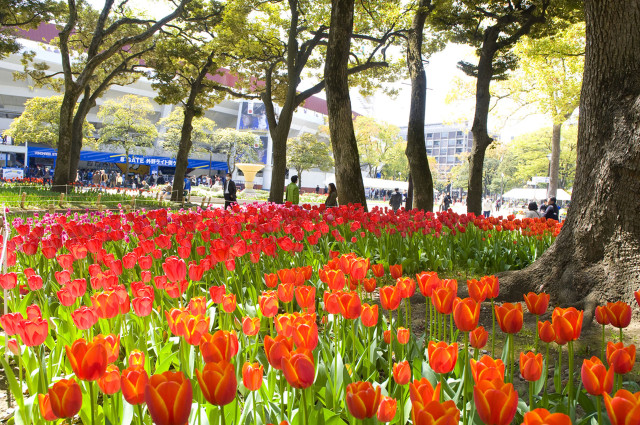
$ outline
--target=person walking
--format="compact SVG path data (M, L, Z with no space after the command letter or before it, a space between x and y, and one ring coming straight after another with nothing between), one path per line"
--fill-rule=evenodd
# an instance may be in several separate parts
M295 205L299 204L299 188L297 185L298 177L299 176L295 175L291 177L291 182L286 188L285 198L285 202L290 202Z
M534 201L535 202L530 202L528 205L528 209L525 214L526 219L527 218L541 218L542 214L538 211L538 206L536 202Z
M493 208L493 204L490 198L486 197L482 203L482 206L483 214L486 218L490 217L492 208Z
M547 203L547 207L544 214L544 217L548 219L552 219L558 221L559 221L559 209L556 204L556 198L554 197L550 197Z
M327 198L325 202L325 206L330 207L336 207L338 206L337 197L337 191L336 187L334 183L329 183L329 190Z
M402 195L399 190L399 188L396 188L394 192L390 195L389 205L392 207L393 211L397 211L402 205Z
M237 190L235 182L230 178L232 177L231 173L227 173L226 178L223 184L223 190L225 202L225 210L231 207L232 203L236 203L237 200L236 195Z

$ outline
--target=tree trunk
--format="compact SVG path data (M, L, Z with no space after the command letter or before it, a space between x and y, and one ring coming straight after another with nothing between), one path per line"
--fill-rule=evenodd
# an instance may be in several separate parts
M335 172L338 195L341 205L345 205L349 203L360 204L366 209L366 201L356 137L355 137L347 71L354 14L354 0L332 0L332 7L330 29L324 73L325 77L330 134L335 162Z
M585 0L586 38L585 67L580 103L578 138L577 167L571 206L561 232L555 242L538 261L524 270L500 275L502 297L522 300L522 294L530 290L550 292L555 305L575 305L585 309L585 324L591 323L596 304L616 300L633 301L633 292L640 278L640 103L640 25L640 2L603 2L595 0Z
M483 165L486 149L493 140L489 135L487 125L490 106L490 84L493 77L493 59L497 50L496 43L500 30L492 27L486 30L477 70L476 93L476 101L473 125L472 124L473 143L471 153L469 157L469 173L467 203L467 211L478 215L482 213L481 208L483 189Z
M414 186L412 177L411 173L409 173L408 182L408 187L406 201L405 206L406 210L409 210L413 209L413 200ZM431 210L427 210L427 211L431 211L433 210L433 206L432 204ZM433 205L433 201L432 199L432 203Z
M73 180L70 180L70 170L72 139L73 127L74 108L78 97L73 91L66 91L64 95L60 110L60 120L58 140L56 163L51 190L55 192L66 193L66 186Z
M552 133L552 148L549 172L549 182L547 198L556 197L557 193L559 176L559 168L561 145L560 146L561 138L561 131L562 123L554 123Z
M284 198L285 176L287 167L286 160L286 149L287 141L295 107L293 103L288 97L282 109L279 116L276 127L272 129L270 125L270 132L273 144L272 153L273 162L271 186L270 188L269 201L281 204ZM269 114L269 108L265 109Z
M184 109L184 117L176 160L175 176L174 177L172 188L171 200L175 202L181 202L183 198L184 180L188 164L188 156L192 145L191 136L193 127L192 124L195 113L193 105L186 105Z
M427 211L433 211L433 182L426 151L424 130L425 122L426 94L427 82L423 63L422 50L424 25L432 0L421 0L408 35L407 52L407 60L411 83L411 100L408 126L406 154L409 163L410 173L408 197L415 201L415 208ZM407 209L409 209L409 201L407 201Z

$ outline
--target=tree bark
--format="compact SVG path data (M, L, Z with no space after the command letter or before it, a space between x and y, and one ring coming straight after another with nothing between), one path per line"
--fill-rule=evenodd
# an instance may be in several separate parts
M366 200L361 170L359 154L354 129L347 71L354 14L354 0L332 0L332 7L330 29L324 72L326 87L328 112L330 135L335 162L335 171L338 197L342 206L350 203L361 204L366 210Z
M409 163L410 173L410 183L409 194L417 209L428 211L433 211L433 182L426 151L424 130L425 122L426 92L427 84L422 55L423 35L425 21L430 11L431 0L421 0L408 35L407 48L407 60L411 83L411 99L407 137L407 146L405 152ZM409 204L407 200L407 207L409 210Z
M176 160L176 168L172 187L171 200L175 202L181 202L183 198L184 183L184 179L188 164L188 156L192 145L191 136L193 127L192 124L195 114L194 105L187 105L184 109L184 117Z
M552 133L552 148L549 172L549 184L547 198L556 197L557 193L559 177L559 169L561 146L561 133L562 123L554 123Z
M493 140L488 133L488 117L490 106L490 84L493 77L493 60L497 50L497 39L501 30L491 27L486 30L477 70L476 89L476 101L473 124L471 131L473 135L473 141L471 153L469 157L469 173L467 203L467 211L478 215L482 214L483 174L483 166L486 150Z
M585 324L591 323L597 303L619 300L633 302L633 292L640 277L640 117L640 25L640 2L605 2L594 0L585 0L586 37L585 68L581 95L576 176L571 206L561 232L554 243L539 260L524 270L500 275L502 298L522 300L522 294L530 290L551 292L555 305L574 305L585 309Z
M273 144L272 153L273 162L271 186L270 188L269 201L276 203L283 203L285 182L286 166L286 149L287 141L293 117L295 106L289 99L289 95L282 109L276 126L270 126L270 132ZM268 115L270 110L267 106L266 110ZM295 96L295 86L293 86L293 91Z
M51 190L57 192L66 193L66 186L70 181L70 170L71 156L70 154L72 145L73 123L75 105L79 95L74 90L67 90L64 95L60 111L60 119L58 143L57 147L58 151Z
M413 209L413 200L414 186L412 177L411 173L409 173L408 182L408 187L406 200L405 207L408 211L409 210ZM433 205L431 209L426 211L432 211L433 209Z

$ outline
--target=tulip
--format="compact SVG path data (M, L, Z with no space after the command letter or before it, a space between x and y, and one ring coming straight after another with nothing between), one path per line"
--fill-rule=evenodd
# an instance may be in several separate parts
M384 276L384 265L382 264L374 264L370 265L370 268L375 277L380 277Z
M222 286L212 286L209 290L210 295L212 300L215 304L219 304L222 303L223 298L226 292L226 289L224 285L220 285Z
M92 306L95 310L99 318L109 319L117 316L120 312L119 305L119 301L118 297L114 291L106 291L104 292L97 293L91 296Z
M115 365L112 364L107 367L105 374L97 380L100 390L105 394L110 395L120 391L121 385L120 372L119 368Z
M554 329L552 324L548 320L543 322L538 322L537 327L538 335L542 341L548 344L555 341L556 337Z
M82 405L82 394L79 384L73 379L62 379L54 384L48 391L49 400L52 413L58 418L70 418L74 416L79 412Z
M360 317L362 324L366 327L375 327L378 322L379 313L377 304L372 305L366 304L362 304L362 308Z
M281 283L277 289L277 295L279 300L284 303L288 303L292 301L294 296L294 287L293 283Z
M367 293L371 293L374 292L377 286L377 282L375 278L370 278L368 279L366 278L361 280L364 289Z
M400 293L395 286L385 286L380 289L379 298L380 296L380 303L383 309L391 311L396 310L399 306L402 299Z
M318 343L318 331L317 326L314 322L312 326L305 323L303 323L293 327L293 331L292 335L295 346L300 349L313 350L317 347Z
M399 385L404 385L408 384L411 378L411 367L407 360L401 362L393 365L393 375L395 382Z
M640 306L640 290L634 292L634 296L636 300L638 305Z
M145 361L145 354L138 350L133 350L129 353L128 360L129 367L144 367Z
M595 396L599 396L605 393L609 393L613 390L614 370L611 366L608 371L599 358L594 356L590 359L584 359L581 371L581 378L583 386L588 393Z
M605 406L611 422L611 425L636 425L640 423L640 392L632 393L626 390L622 389L617 391L612 398L608 393L603 393Z
M231 313L235 311L236 307L236 298L235 294L227 294L222 297L222 302L221 302L223 310L227 313Z
M550 298L550 295L545 293L536 294L532 292L527 293L529 294L523 295L527 308L531 314L538 316L544 314L547 310Z
M494 359L486 354L478 361L471 359L470 364L471 373L476 384L483 380L496 380L494 379L504 380L505 372L505 365L501 359Z
M383 331L383 339L386 344L390 344L391 342L391 332L390 330L387 330Z
M439 382L434 389L430 382L424 377L419 380L416 380L409 384L410 395L410 399L413 404L419 403L425 405L433 401L440 401L441 384Z
M7 343L7 347L8 349L13 355L18 356L21 354L21 349L16 339L10 339Z
M285 337L290 338L293 336L293 314L281 314L274 318L275 327L277 334Z
M249 317L244 317L242 323L243 333L248 336L253 336L257 334L260 330L260 319L257 317L253 318Z
M74 324L78 329L83 330L91 329L90 328L97 323L98 317L94 309L90 307L82 306L71 314Z
M460 413L455 404L451 399L442 403L435 401L431 401L425 405L419 404L415 404L412 409L413 425L443 425L447 424L451 425L459 423Z
M171 256L166 259L162 266L164 272L170 282L178 282L182 281L186 279L187 273L186 264L184 260L179 258L175 256Z
M361 420L373 417L377 412L381 398L381 391L379 387L374 388L370 382L364 382L360 381L349 384L346 388L346 404L351 415L355 418Z
M369 268L369 259L357 259L352 262L350 272L350 276L357 280L364 279Z
M436 272L421 272L420 274L416 274L416 279L420 290L423 296L427 297L431 297L433 291L439 284L439 279Z
M601 342L601 359L604 360L605 358L605 350L606 344L605 339L606 341L605 334L605 325L610 324L610 321L607 312L607 308L604 306L597 306L595 310L595 318L598 324L602 325Z
M577 310L573 307L571 307L564 309L557 307L553 310L552 318L552 322L556 336L559 339L566 342L573 341L579 338L581 333L583 318L583 312Z
M329 270L326 274L326 282L330 289L334 291L336 290L340 290L344 289L346 283L345 278L344 272L341 270Z
M458 329L462 332L470 332L477 328L479 320L481 305L471 298L465 298L455 305L453 312L454 321Z
M194 316L205 316L207 312L207 308L206 307L207 301L205 297L194 297L190 299L190 300L187 306L187 310Z
M402 327L397 328L397 338L399 343L403 345L407 344L409 340L410 336L410 330Z
M543 367L543 359L542 354L538 353L537 355L532 352L525 353L521 352L520 355L520 372L523 377L526 381L533 382L538 381L542 375Z
M615 343L609 341L607 345L606 352L607 361L614 370L615 373L620 375L628 373L632 370L635 362L636 352L636 348L633 344L625 347L622 342Z
M121 377L121 388L124 399L131 405L138 405L144 402L145 398L145 388L149 380L148 375L144 368L137 366L131 366L123 371Z
M39 410L42 418L46 421L54 421L59 418L53 413L50 398L48 392L47 394L38 394L38 400Z
M429 366L437 373L443 374L452 372L458 359L458 344L454 343L450 345L443 341L436 343L430 340L428 347Z
M346 319L352 320L357 319L360 315L362 311L362 307L360 298L357 292L346 292L339 295L338 301L340 308L340 314Z
M523 323L523 313L521 304L504 303L503 305L494 307L499 326L503 332L511 334L517 333L521 330Z
M18 323L18 333L24 344L31 347L40 345L44 342L48 335L48 321L43 319L36 319L30 320L24 320Z
M237 381L234 368L232 364L224 361L215 363L207 363L201 372L196 369L196 375L199 385L206 400L213 405L222 406L230 403L235 399L237 388Z
M274 338L268 335L264 337L264 348L267 359L270 365L276 369L281 370L281 362L283 357L288 357L293 349L293 340L279 335Z
M107 352L107 363L112 363L116 361L119 356L120 340L120 334L116 335L110 334L104 336L100 334L94 337L94 342L101 341L103 344Z
M149 297L136 297L131 302L134 311L137 316L142 317L146 317L150 315L153 310L153 299Z
M518 400L518 395L511 383L503 383L501 380L495 379L493 380L482 380L477 383L474 388L474 398L476 409L482 421L487 425L506 425L510 424L514 417L517 410Z
M237 354L239 347L238 339L234 332L230 332L222 330L218 330L212 335L208 333L204 333L199 343L200 351L204 361L208 363L225 361L229 362Z
M390 274L393 279L397 279L401 277L402 275L402 264L397 264L395 265L389 265L389 270Z
M294 388L301 389L305 389L312 385L315 377L315 368L313 358L310 354L299 350L299 351L291 353L291 356L283 356L281 360L281 367L285 378L290 385Z
M543 408L539 408L528 412L524 416L523 420L523 425L570 425L572 424L571 420L569 416L563 413L554 413L552 414L547 410Z
M474 349L478 350L483 348L487 344L488 340L488 332L481 326L479 326L469 334L470 338L470 344Z
M316 293L315 287L311 286L300 286L295 288L295 297L298 304L301 309L309 309L313 307L315 303L315 291Z
M177 372L167 371L160 374L152 375L145 389L145 398L150 416L155 424L162 425L183 425L187 423L191 410L193 398L193 392L191 382L182 372Z
M263 292L259 299L259 307L262 315L268 318L274 317L278 311L278 300L275 292Z
M251 391L255 391L259 390L262 384L264 367L258 363L253 363L245 362L242 368L242 373L243 383L246 388Z
M278 282L278 278L276 274L274 273L265 273L264 275L265 285L269 288L274 288L277 286Z
M453 303L456 297L456 292L452 288L446 287L442 287L434 290L432 294L431 300L433 305L438 313L447 315L452 313L453 307Z
M620 340L623 341L623 334L622 329L628 327L631 321L632 310L630 305L622 301L619 301L614 303L608 303L605 307L607 314L609 320L612 326L619 328L620 332Z
M390 422L394 419L397 409L397 401L393 398L386 396L382 396L378 409L377 413L377 417L378 421L383 422Z
M19 324L25 319L21 313L8 313L0 317L0 323L5 331L6 335L11 336L15 335L19 333Z
M71 365L73 371L79 379L87 381L94 381L103 376L106 370L108 362L108 355L104 341L98 340L88 343L83 339L78 339L73 343L71 347L65 346L67 356Z

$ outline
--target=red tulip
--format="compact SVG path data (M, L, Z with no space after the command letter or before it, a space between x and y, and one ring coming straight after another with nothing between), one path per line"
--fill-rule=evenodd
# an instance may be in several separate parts
M378 409L377 413L377 417L378 421L383 422L390 422L394 419L397 409L397 401L393 398L386 396L382 396Z
M297 352L293 352L290 356L283 356L281 362L281 366L284 376L287 381L293 388L304 389L312 385L315 377L315 368L313 358L311 355L301 351Z
M290 339L293 335L293 314L282 314L275 317L274 321L277 334Z
M433 290L439 286L439 279L436 272L423 272L416 275L416 279L421 292L423 296L427 297L431 297Z
M368 418L372 418L377 412L381 398L381 391L379 387L374 388L370 382L364 382L360 381L349 384L346 388L346 403L349 411L354 418L361 420Z
M104 336L101 334L97 334L99 335L95 336L93 342L101 342L104 346L106 350L107 354L107 363L112 363L116 361L119 356L120 340L120 334L117 335L111 334Z
M121 377L121 389L125 400L132 405L137 405L144 402L145 392L145 388L147 385L149 378L147 373L144 368L138 366L134 366L123 370Z
M97 323L98 317L94 309L90 307L82 306L71 314L74 324L78 329L83 330L91 329L90 328Z
M480 307L482 306L471 298L465 298L456 304L453 310L453 317L457 327L462 332L470 332L477 328L480 315Z
M383 331L383 339L386 344L390 344L391 340L391 332L390 330L387 330Z
M628 373L632 370L635 363L636 351L636 347L632 344L625 347L622 342L615 343L608 341L606 349L606 358L611 368L613 368L615 373L620 374L624 374Z
M518 395L511 383L504 383L498 379L492 380L482 380L477 383L474 388L474 399L476 408L481 420L487 425L506 425L510 424L514 417L517 410L518 400Z
M11 336L15 335L19 333L19 325L24 319L23 315L19 313L8 313L0 317L0 323L5 331L6 335Z
M258 363L253 363L245 362L242 368L243 385L250 391L255 391L259 390L262 384L264 367Z
M410 278L406 277L404 278L398 278L396 285L403 299L409 298L413 296L415 292L416 288L416 281Z
M635 290L634 295L638 305L640 306L640 290L636 291Z
M108 363L107 358L107 350L103 340L99 340L88 343L83 339L78 339L73 343L71 347L65 346L67 355L73 371L79 379L87 381L94 381L104 375Z
M594 356L590 359L584 359L581 370L581 377L582 383L585 389L589 394L597 396L611 392L613 387L614 373L614 369L611 367L608 371L599 358Z
M313 350L317 347L318 343L318 331L317 326L314 322L312 326L305 323L301 323L293 327L293 331L292 335L295 346L299 349Z
M485 276L480 279L482 283L488 287L485 289L488 299L492 299L496 298L499 294L499 282L496 276L490 275L492 276Z
M389 270L390 274L393 279L397 279L401 277L402 275L402 264L397 264L395 265L389 265Z
M488 287L482 282L475 279L471 279L467 281L468 292L470 297L478 303L482 303L487 297L487 291Z
M207 301L205 297L194 297L190 299L190 300L187 306L187 310L194 316L205 316L207 312L207 308L206 307Z
M146 317L150 315L153 310L153 299L149 297L138 297L133 299L131 303L132 303L133 309L136 315L140 317Z
M70 418L74 416L79 412L82 405L82 394L79 384L73 379L62 379L54 384L48 391L49 400L52 412L57 418Z
M474 359L470 359L470 367L472 374L472 376L476 384L483 380L492 380L496 379L500 380L504 380L505 370L505 366L501 359L494 359L487 355L484 355L478 362Z
M380 289L379 297L381 305L383 309L392 311L397 309L402 299L400 293L395 286L385 286Z
M276 274L274 273L265 273L264 275L265 285L269 288L274 288L277 286L278 282L278 278Z
M404 360L403 362L397 363L393 365L393 375L395 382L399 385L405 385L409 383L411 378L411 367L408 362L409 361Z
M283 357L288 357L293 348L293 342L290 338L286 338L282 336L277 336L273 338L268 335L264 337L264 348L269 364L276 369L281 370L281 361Z
M579 311L573 307L571 307L564 309L557 307L553 310L552 321L557 340L566 342L575 340L579 338L581 332L583 319L583 311Z
M402 327L397 328L397 339L399 343L403 345L408 343L410 336L410 330Z
M547 410L543 408L539 408L528 412L525 414L523 420L524 420L523 425L571 425L572 423L570 417L563 413L554 413L552 414Z
M259 299L259 307L261 312L264 316L269 318L273 317L277 314L278 310L278 300L275 292L263 292Z
M545 293L536 294L532 292L530 292L523 296L528 310L532 314L536 315L540 315L544 314L547 310L550 299L550 295Z
M541 340L546 343L550 343L556 341L556 335L552 323L548 321L542 322L537 322L538 334Z
M341 294L338 300L340 307L340 312L344 318L352 320L356 319L360 316L362 309L361 301L359 296L357 292L347 292Z
M479 326L469 334L470 338L470 345L474 348L478 349L482 349L486 345L488 341L488 332L481 326Z
M193 392L191 382L182 372L177 372L167 371L160 374L152 375L145 389L145 398L150 416L155 424L162 425L183 425L187 423L191 410L193 398Z
M164 272L170 282L179 282L185 280L187 273L186 264L184 260L179 258L175 256L171 256L166 259L162 266Z
M351 265L350 274L351 277L358 280L364 279L366 275L369 268L369 259L355 259Z
M207 363L225 361L229 362L237 354L239 347L238 339L234 332L230 332L222 330L218 330L212 335L208 333L204 333L199 343L200 351L204 361Z
M360 317L362 324L366 327L373 327L377 325L378 321L379 314L378 310L378 306L379 305L375 304L371 306L366 303L362 305L362 309Z
M612 398L608 393L603 393L605 406L612 425L635 425L640 424L640 392L632 393L624 389L619 389Z
M244 317L242 323L243 333L248 336L254 336L259 332L260 328L260 320L258 317L254 318L248 317Z
M104 292L97 293L91 296L92 305L96 312L99 318L109 319L117 316L120 312L119 305L119 301L118 297L114 291L106 291Z
M292 301L294 296L294 285L291 283L282 283L278 286L277 293L278 298L282 303L287 303Z
M112 364L107 367L105 374L97 380L100 390L105 394L109 395L117 393L121 387L120 372L119 368L115 365Z
M59 418L53 413L50 398L48 393L46 394L38 394L38 400L39 410L42 418L47 421L54 421Z
M630 305L622 301L619 301L614 303L607 303L606 307L607 315L612 326L622 329L628 327L631 321L632 310Z
M513 334L518 333L521 329L523 325L523 312L521 304L504 303L503 305L496 305L495 308L496 317L501 330L506 333Z
M384 276L384 265L382 264L374 264L369 266L372 272L376 277L380 277Z
M213 405L222 406L229 404L235 399L237 388L237 381L234 368L232 364L224 361L215 363L207 363L204 367L202 372L196 369L196 376L200 387L206 400Z
M222 303L223 298L226 292L226 289L224 285L220 285L222 286L212 286L209 290L210 295L212 300L215 304L219 304Z
M428 347L429 366L437 373L449 373L454 369L458 356L458 344L454 343L450 345L443 341L436 343L434 341L430 341Z
M43 319L34 319L32 320L23 320L18 325L18 332L23 343L27 346L39 346L44 342L48 335L48 321Z
M145 354L138 350L133 350L129 353L128 360L129 367L144 367L145 361Z
M525 353L521 352L520 355L520 372L524 379L530 382L534 381L538 381L542 375L543 367L543 359L542 354L539 353L536 355L532 352Z
M608 316L606 307L604 306L597 306L595 310L595 318L597 322L601 325L605 325L610 324L610 321Z

